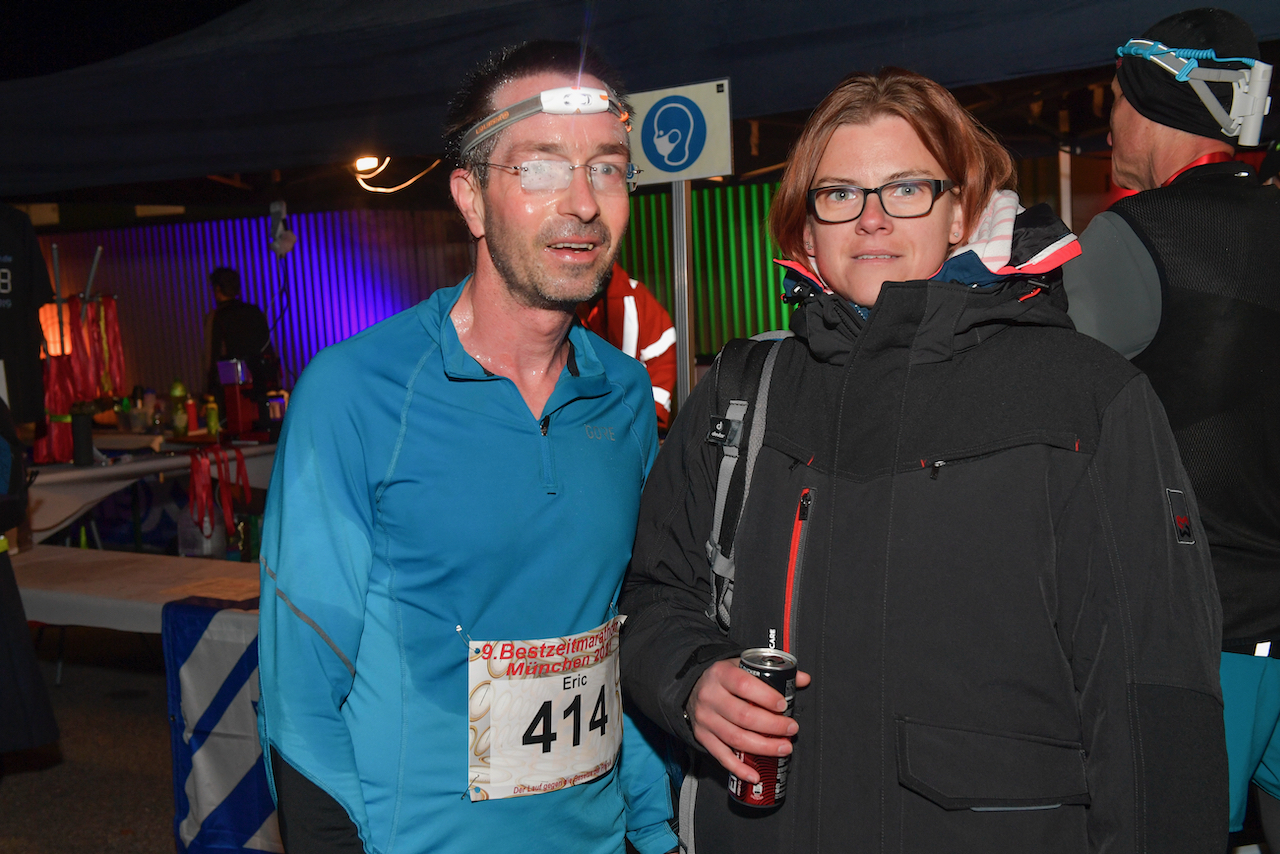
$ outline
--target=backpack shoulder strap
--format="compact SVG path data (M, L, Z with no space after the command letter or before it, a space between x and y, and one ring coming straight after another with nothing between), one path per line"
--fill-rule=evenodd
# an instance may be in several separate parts
M729 629L735 568L734 540L740 515L748 495L756 457L763 441L768 405L768 392L779 339L790 334L774 332L752 339L736 339L728 343L717 359L715 379L716 407L707 441L721 447L712 529L705 547L711 570L712 604L709 612L724 632ZM743 467L738 465L744 446L747 452Z

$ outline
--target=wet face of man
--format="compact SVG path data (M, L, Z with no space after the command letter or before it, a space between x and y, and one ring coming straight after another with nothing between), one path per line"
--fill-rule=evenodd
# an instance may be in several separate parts
M587 168L574 168L568 189L552 191L529 191L522 188L520 176L508 169L490 169L488 186L482 190L483 248L514 299L528 307L568 309L598 293L608 278L629 218L629 199L626 192L602 192L594 188ZM528 160L561 160L577 166L611 163L624 169L629 157L627 131L616 115L607 112L585 115L554 115L541 113L511 125L501 135L489 162L516 167ZM522 78L501 86L494 95L494 105L509 105L549 89L578 84L574 77L551 73ZM580 86L605 88L599 80L585 75Z

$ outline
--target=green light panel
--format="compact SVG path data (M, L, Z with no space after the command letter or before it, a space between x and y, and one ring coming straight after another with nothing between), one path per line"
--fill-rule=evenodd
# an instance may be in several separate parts
M792 308L781 303L782 272L772 261L779 251L768 234L767 216L777 183L704 188L693 192L693 279L691 283L690 306L694 354L712 356L729 340L787 326ZM644 282L670 312L674 304L671 226L671 198L669 193L647 193L631 197L631 226L624 241L620 261L632 276Z

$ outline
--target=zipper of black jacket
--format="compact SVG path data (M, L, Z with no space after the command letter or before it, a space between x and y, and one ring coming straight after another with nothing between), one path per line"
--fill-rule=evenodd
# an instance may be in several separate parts
M813 497L813 489L806 487L802 490L796 509L789 552L785 594L782 649L787 652L792 652L793 640L796 634L799 600L799 585L801 580L807 540L807 532Z

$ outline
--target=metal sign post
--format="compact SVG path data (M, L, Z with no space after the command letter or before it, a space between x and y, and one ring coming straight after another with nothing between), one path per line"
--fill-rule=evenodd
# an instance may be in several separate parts
M690 250L692 239L692 184L688 180L672 182L674 286L674 297L677 367L677 406L682 405L692 390L694 379L689 294L692 269L692 256Z
M689 295L692 277L692 180L732 174L732 148L729 101L729 80L723 79L696 84L633 94L630 98L634 113L633 125L638 128L638 140L633 141L632 159L641 170L637 184L650 184L670 181L672 189L674 320L676 335L677 373L676 404L682 404L692 389L694 375L692 329Z

